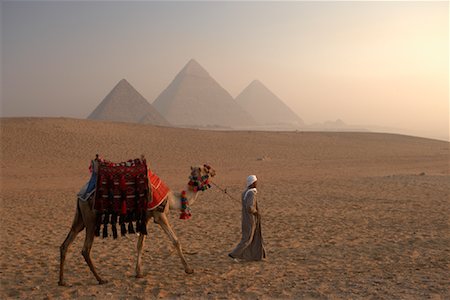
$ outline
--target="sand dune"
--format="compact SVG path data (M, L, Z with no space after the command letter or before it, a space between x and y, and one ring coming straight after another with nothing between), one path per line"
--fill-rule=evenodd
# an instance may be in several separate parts
M384 298L446 299L450 297L448 278L450 235L448 228L450 179L449 172L449 142L397 135L368 133L267 132L221 132L168 128L134 124L100 122L72 119L18 118L1 120L1 276L0 299L27 298L31 299L106 298L120 299L157 298ZM215 189L207 190L193 207L193 218L188 221L179 220L177 212L171 215L171 222L196 273L186 275L168 240L155 224L150 224L143 264L145 276L142 280L134 278L136 236L115 239L95 239L92 256L100 273L110 282L99 286L80 255L84 234L79 235L70 249L66 264L66 279L71 287L57 287L59 264L59 247L69 230L75 209L75 194L89 177L88 162L97 152L109 159L119 161L145 154L153 170L174 189L181 189L186 183L190 165L208 162L217 170L216 183L226 188L235 199L239 196L246 176L251 173L258 174L260 183L259 198L263 216L263 231L268 253L268 261L256 263L233 263L226 256L240 239L240 204Z

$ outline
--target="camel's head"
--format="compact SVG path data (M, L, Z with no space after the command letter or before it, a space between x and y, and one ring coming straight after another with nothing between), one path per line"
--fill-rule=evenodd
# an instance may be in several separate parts
M210 177L216 176L215 175L215 170L210 167L209 165L205 164L203 166L193 167L191 167L191 173L190 180L188 184L194 192L203 191L204 191L211 187Z
M204 173L210 175L208 176L214 177L216 173L214 169L208 164L204 164L203 167L203 171Z
M210 177L214 177L216 173L214 169L209 165L207 164L202 165L204 166L191 167L191 176L193 176L195 178Z

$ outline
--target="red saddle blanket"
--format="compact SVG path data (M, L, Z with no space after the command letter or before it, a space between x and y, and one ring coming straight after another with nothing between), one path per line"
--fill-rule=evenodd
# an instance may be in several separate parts
M148 173L148 177L150 181L151 185L152 197L152 201L147 205L150 210L155 208L161 204L166 197L169 191L169 189L165 183L155 174L150 171L149 169Z
M127 215L135 212L139 214L145 211L148 205L149 191L147 168L145 160L136 159L120 163L113 163L105 161L99 162L98 171L96 191L95 202L94 208L100 213L114 213L118 215Z

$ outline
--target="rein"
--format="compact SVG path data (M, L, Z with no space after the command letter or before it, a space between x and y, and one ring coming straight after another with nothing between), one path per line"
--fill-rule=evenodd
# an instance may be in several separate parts
M211 181L210 183L220 190L220 191L226 195L231 199L237 202L241 203L241 201L233 197L228 193L227 188L222 188L218 185L215 183Z

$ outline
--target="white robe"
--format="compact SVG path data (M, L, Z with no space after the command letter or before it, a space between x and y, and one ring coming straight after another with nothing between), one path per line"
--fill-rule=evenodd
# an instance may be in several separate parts
M259 213L256 196L257 192L256 187L251 189L247 189L242 195L242 237L240 242L230 254L234 258L238 258L248 260L260 260L266 257L265 249L263 243L261 228L261 217Z

